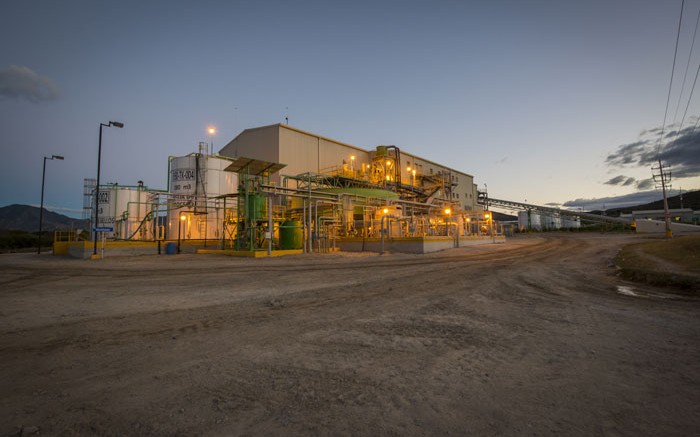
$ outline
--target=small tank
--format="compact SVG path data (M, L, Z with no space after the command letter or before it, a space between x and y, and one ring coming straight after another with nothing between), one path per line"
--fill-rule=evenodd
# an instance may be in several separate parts
M383 157L388 155L388 146L377 146L376 149L376 156L380 156Z
M267 220L267 199L265 196L254 194L248 196L248 200L247 211L250 219L258 221Z
M282 223L279 231L280 239L280 250L297 250L302 248L303 238L301 222L294 220L287 220Z

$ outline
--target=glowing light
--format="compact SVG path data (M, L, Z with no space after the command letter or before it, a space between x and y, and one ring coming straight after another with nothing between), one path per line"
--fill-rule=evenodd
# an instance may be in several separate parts
M355 160L355 156L353 155L349 158L353 161Z
M384 208L383 211L384 214L386 214L390 211L389 210L388 208Z
M387 160L386 163L387 166L391 166L392 162L393 161Z
M216 131L216 128L212 126L208 127L208 133L211 135L215 135Z
M491 214L488 213L484 214L484 218L487 219L491 218L490 217L490 215Z
M412 175L415 176L416 174L416 170L414 170L416 169L412 170Z
M451 213L451 209L447 208L444 210L445 214L449 214L448 215Z
M180 219L181 221L185 221L187 219L186 215L182 214L181 216L180 214Z
M408 173L409 172L411 172L411 168L409 165L407 168Z
M389 175L387 175L386 178L387 181L390 181L391 179Z

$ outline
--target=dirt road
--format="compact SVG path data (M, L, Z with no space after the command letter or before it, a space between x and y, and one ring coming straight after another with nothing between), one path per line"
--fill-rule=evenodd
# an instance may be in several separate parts
M505 244L464 248L426 255L333 254L256 260L202 255L153 256L85 261L30 254L0 256L0 436L36 432L40 435L626 435L696 435L700 429L700 300L667 296L660 289L624 288L609 264L620 246L638 240L636 236L554 234L546 236L513 238Z

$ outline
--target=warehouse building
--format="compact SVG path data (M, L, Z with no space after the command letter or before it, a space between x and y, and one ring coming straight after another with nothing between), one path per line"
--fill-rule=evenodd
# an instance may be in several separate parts
M281 184L283 176L324 175L337 177L339 185L388 189L399 187L400 197L425 203L444 203L454 205L465 211L482 209L477 203L477 190L473 176L417 156L394 146L377 146L375 150L368 150L282 124L276 124L245 130L220 150L219 154L233 159L243 157L264 161L286 164L281 172L271 177L271 182ZM300 181L295 181L294 187L298 186Z
M487 236L495 243L498 231L491 218L478 203L477 187L471 175L421 157L393 145L378 145L372 151L282 124L245 129L219 151L219 155L234 161L226 170L238 173L238 191L227 197L229 208L236 210L236 218L224 225L223 235L237 235L230 242L238 250L302 249L306 251L353 250L390 250L421 253L468 244L477 244Z

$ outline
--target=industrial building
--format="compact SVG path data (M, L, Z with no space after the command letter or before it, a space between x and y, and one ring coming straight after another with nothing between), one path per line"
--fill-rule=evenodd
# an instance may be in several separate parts
M234 161L227 169L239 173L239 189L235 195L237 212L235 248L255 250L279 248L323 251L339 248L346 250L384 249L389 245L392 250L420 253L458 245L475 242L477 237L484 235L494 236L497 228L477 203L477 189L471 175L417 156L394 145L379 145L372 151L282 124L276 124L245 130L223 147L218 154ZM293 232L300 233L291 244L284 235Z
M101 229L99 237L115 241L171 242L177 239L177 251L198 249L243 252L327 252L337 250L395 251L421 253L469 244L502 241L502 236L489 213L479 205L477 187L471 175L421 157L393 145L380 145L368 150L282 124L245 129L214 155L208 144L200 143L198 152L179 157L170 157L167 164L168 190L153 190L143 186L101 185L97 228ZM94 182L86 179L84 208L86 217L94 215Z
M367 188L396 191L403 200L411 200L423 203L448 203L466 210L482 209L477 204L477 188L473 180L473 176L417 156L395 146L377 146L375 150L367 150L282 124L275 124L245 130L220 150L219 154L233 159L244 157L263 161L286 164L282 172L271 176L270 182L281 184L284 179L283 175L300 177L290 184L295 187L303 185L305 177L313 182L319 175L326 178L327 184L341 188Z

